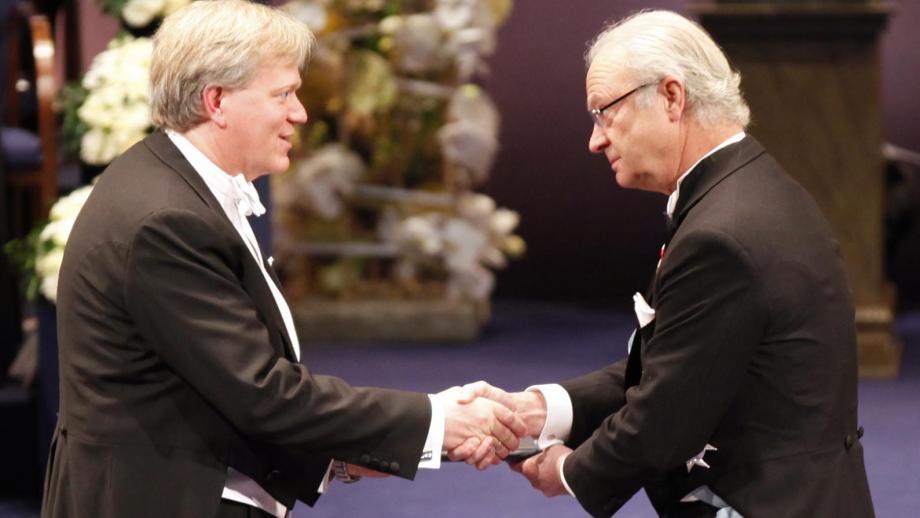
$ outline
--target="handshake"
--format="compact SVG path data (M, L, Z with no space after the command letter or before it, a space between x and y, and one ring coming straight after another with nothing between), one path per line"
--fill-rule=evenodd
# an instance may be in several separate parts
M434 400L440 403L444 411L445 421L443 448L450 461L464 461L480 470L501 462L519 447L521 438L540 436L545 424L547 412L546 400L540 391L509 393L482 380L462 387L453 387L437 394ZM568 493L560 477L559 464L571 450L561 445L554 445L533 457L509 464L511 469L525 476L534 488L540 490L547 496L558 496ZM384 475L356 466L349 465L349 471L354 470L356 475L379 476Z
M443 446L448 458L453 461L465 461L481 470L491 465L499 463L519 447L521 438L539 436L544 426L546 415L546 404L540 392L509 393L481 381L460 387L453 387L436 395L445 410L445 430Z

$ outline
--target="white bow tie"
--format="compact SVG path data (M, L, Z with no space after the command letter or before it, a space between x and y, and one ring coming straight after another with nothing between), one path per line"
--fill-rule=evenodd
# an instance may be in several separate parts
M244 174L239 174L231 178L231 187L229 196L235 204L239 213L242 217L246 217L250 215L254 215L258 217L264 214L266 210L260 201L258 193L252 183L245 180Z

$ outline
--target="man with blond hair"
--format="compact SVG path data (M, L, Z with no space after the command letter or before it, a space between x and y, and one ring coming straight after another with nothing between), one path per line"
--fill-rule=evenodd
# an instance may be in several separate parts
M468 388L471 393L491 397L515 409L546 451L516 467L547 496L572 494L593 517L609 517L643 486L659 515L670 517L871 517L873 513L857 426L856 349L853 305L838 246L815 202L745 130L750 115L740 90L740 78L708 34L696 24L672 12L648 10L611 25L596 38L587 55L587 107L593 126L588 148L605 156L619 186L667 194L668 237L647 295L634 295L637 325L626 360L561 384L537 385L524 392L510 394L481 382Z
M456 388L432 396L394 390L352 387L339 378L312 374L300 361L300 348L290 313L270 264L255 240L247 216L265 212L251 183L257 176L287 171L294 127L308 120L296 93L301 81L299 69L309 56L313 38L304 25L276 9L239 0L201 0L167 17L155 38L151 66L152 111L159 130L120 156L102 175L74 225L64 256L58 291L61 405L47 472L42 517L122 518L287 516L297 499L312 505L331 477L351 481L360 474L389 474L412 479L419 467L437 467L443 450L483 467L515 449L524 426L508 408L484 399L460 404Z

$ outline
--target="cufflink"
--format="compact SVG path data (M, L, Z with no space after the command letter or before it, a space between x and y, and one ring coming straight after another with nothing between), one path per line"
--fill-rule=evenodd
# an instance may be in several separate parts
M333 460L333 471L335 480L348 484L356 482L360 480L361 476L348 474L347 467L345 461Z

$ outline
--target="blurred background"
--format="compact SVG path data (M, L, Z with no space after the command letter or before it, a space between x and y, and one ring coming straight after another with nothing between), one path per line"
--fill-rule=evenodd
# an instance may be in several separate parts
M424 193L481 193L516 215L511 229L527 246L487 266L490 289L475 294L471 311L448 304L443 311L409 305L402 315L386 313L381 322L367 320L380 306L361 307L363 299L382 299L388 307L403 295L360 286L316 300L311 289L330 276L327 261L289 269L285 278L289 298L302 303L298 330L311 345L303 361L315 372L339 375L352 383L430 391L481 378L513 390L574 376L622 357L631 327L631 294L648 286L663 238L664 195L619 189L605 160L587 152L591 122L585 111L583 54L603 25L642 8L668 8L701 21L740 71L753 114L750 131L813 193L841 239L857 301L857 322L860 333L860 410L871 486L878 516L913 516L920 508L920 478L911 467L920 464L920 405L913 396L920 382L920 98L916 93L920 77L920 2L804 1L691 2L687 1L522 0L489 3L503 14L493 26L495 40L468 81L490 97L499 118L489 173L482 181L459 183L449 177L416 187ZM75 115L88 93L74 88L121 29L143 38L151 22L136 29L117 15L127 2L80 0L30 2L0 0L3 64L2 242L25 237L42 223L55 199L76 192L51 218L79 208L80 190L108 161L93 165L69 136L85 122ZM42 469L56 409L56 362L52 297L41 289L43 262L14 245L0 261L3 304L0 348L0 516L37 516ZM417 481L388 480L333 487L313 511L298 506L296 516L586 516L571 498L545 499L502 465L481 474L465 466L447 465L439 473L421 473ZM297 263L290 225L308 225L284 202L278 180L260 185L264 198L275 202L272 217L255 222L263 247ZM299 159L309 160L323 109L341 124L342 116L327 104L311 113ZM441 296L446 279L431 274L409 285L414 294ZM33 303L20 290L25 276L14 266L24 258L38 274L32 282ZM51 72L53 105L42 107L38 75L45 66ZM13 25L18 13L48 15L47 40L35 23ZM621 513L622 517L654 515L641 493ZM373 249L385 259L371 270L384 277L395 270L392 249ZM317 34L335 33L349 22L333 16ZM376 19L374 1L358 9L362 23ZM322 4L329 14L348 2L301 2ZM417 335L397 334L392 328L427 330ZM305 255L329 254L313 247ZM441 83L457 86L453 76ZM366 332L348 335L356 326Z

